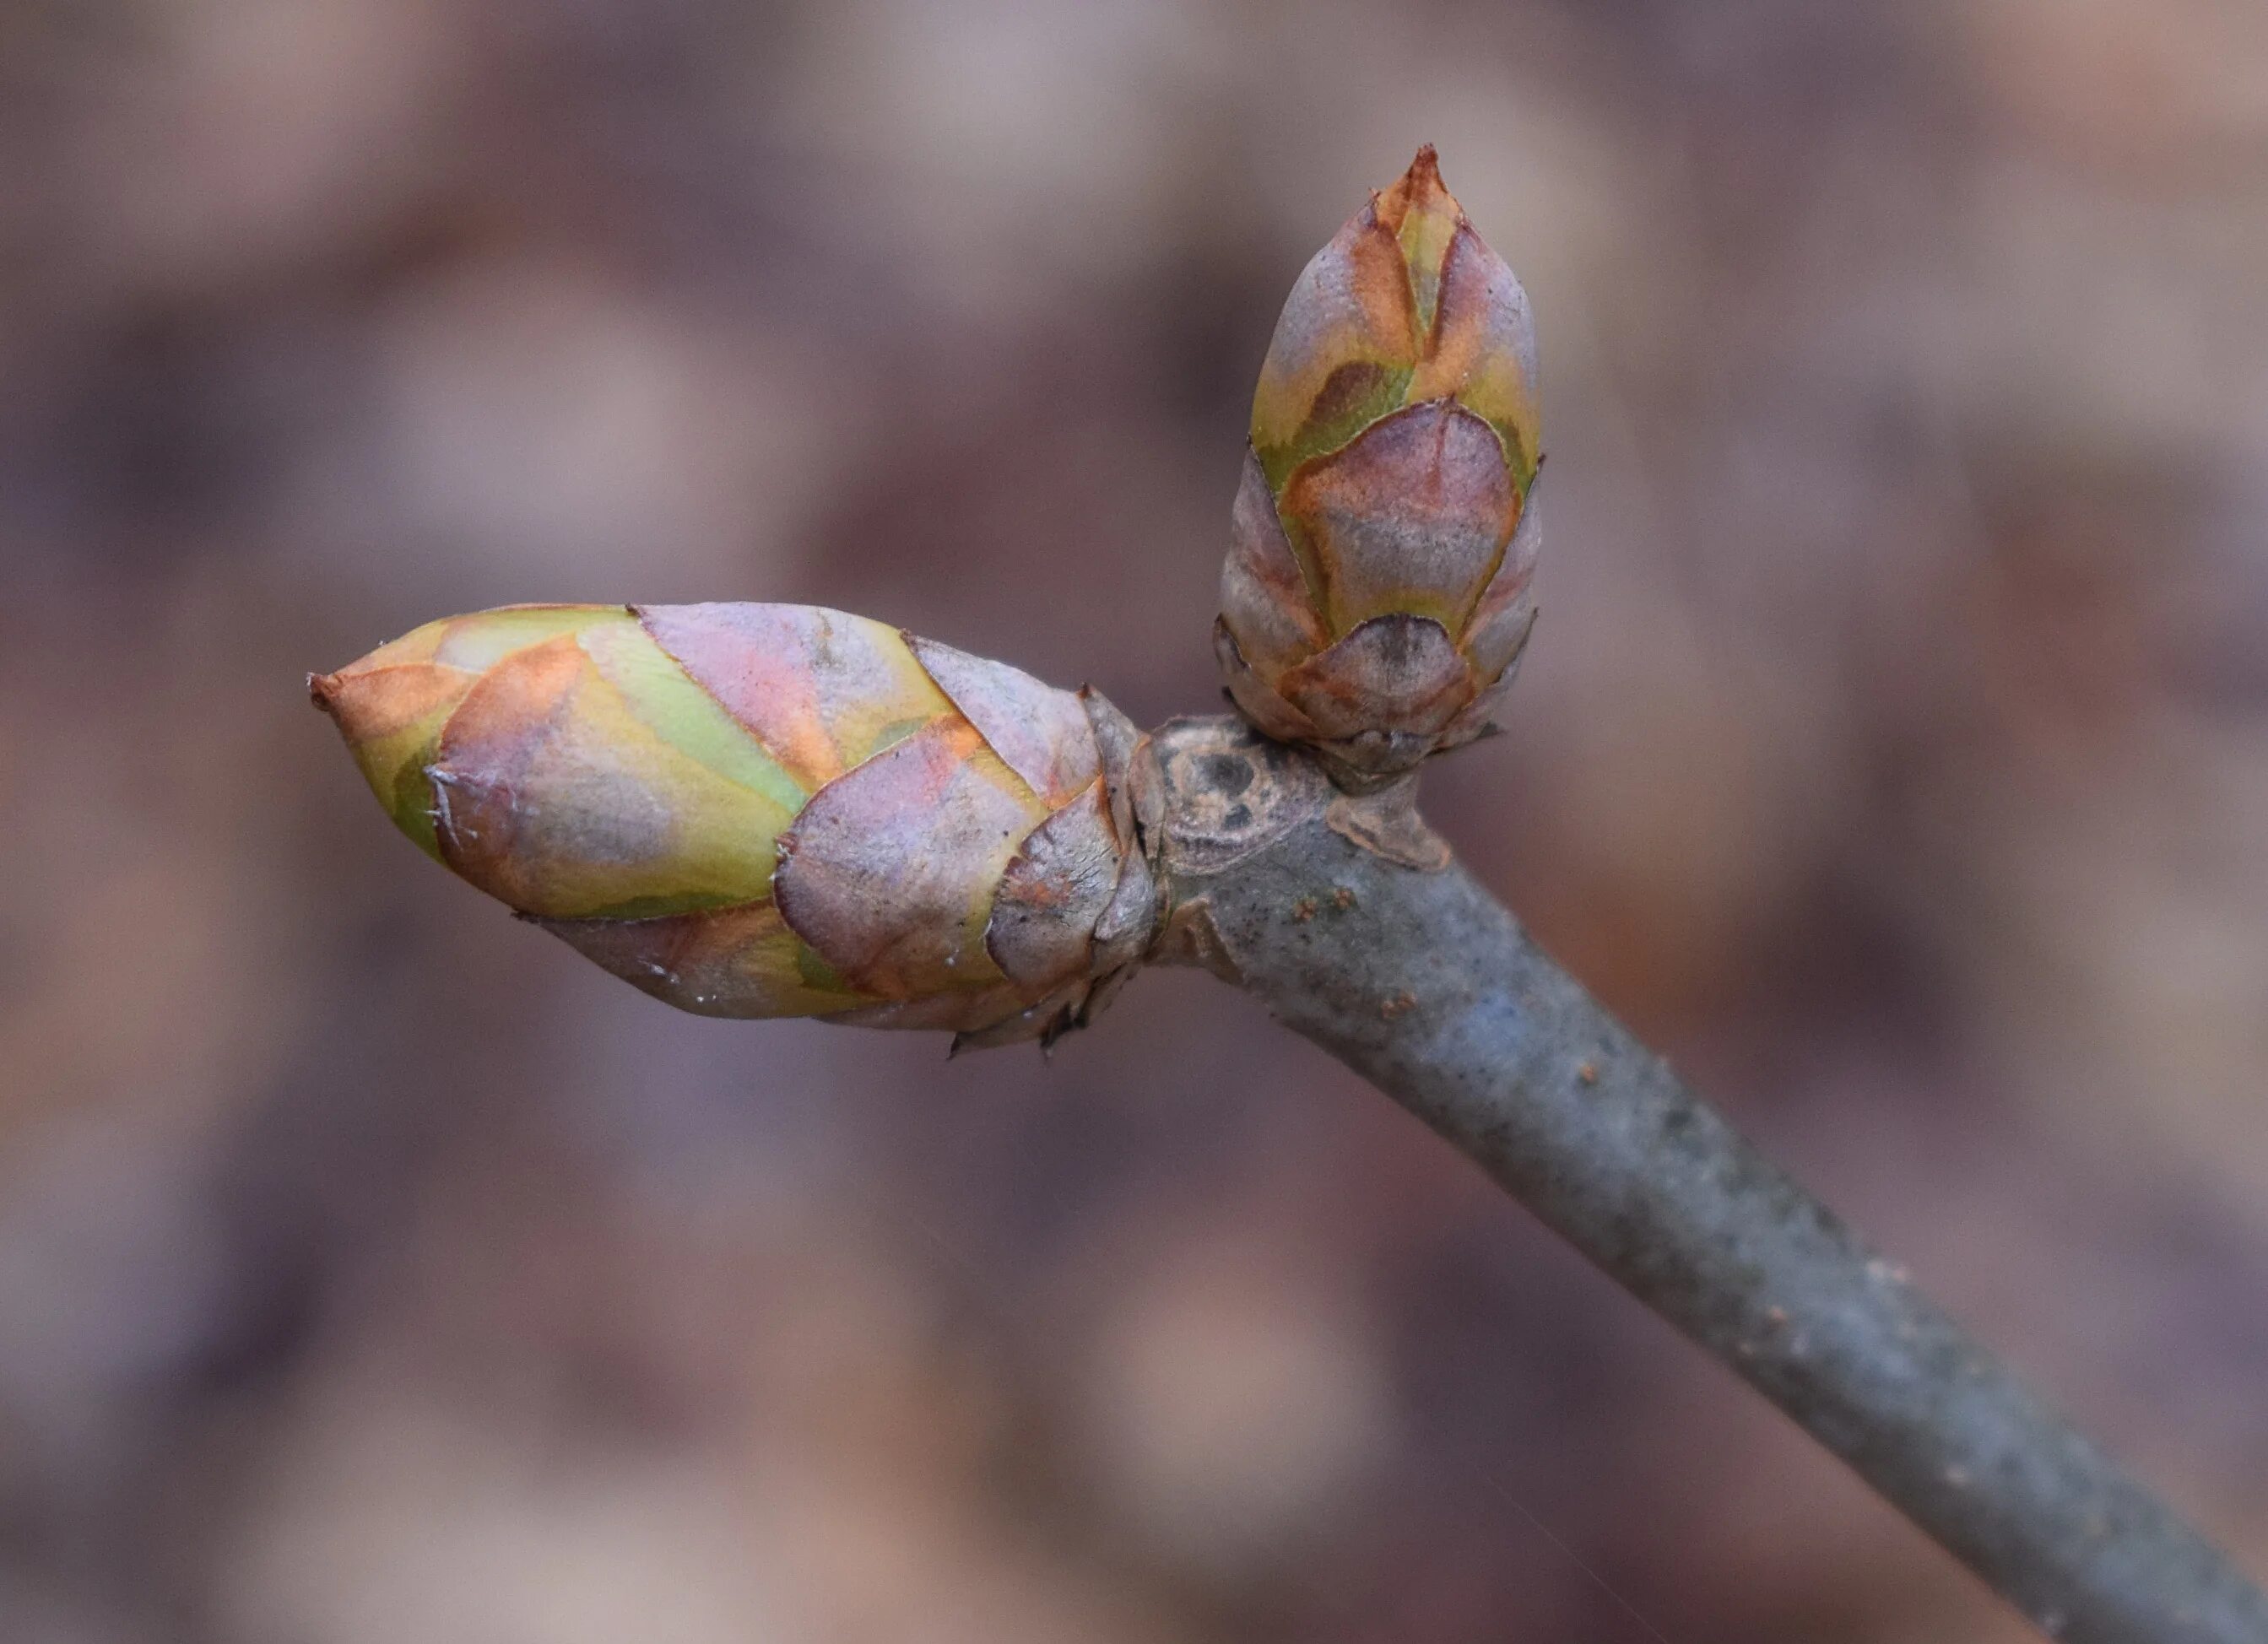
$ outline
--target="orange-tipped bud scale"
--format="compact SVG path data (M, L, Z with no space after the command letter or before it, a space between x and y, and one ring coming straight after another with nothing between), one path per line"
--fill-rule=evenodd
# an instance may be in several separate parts
M1388 780L1486 729L1535 613L1529 585L1541 537L1534 493L1540 456L1535 334L1526 297L1508 267L1482 242L1444 185L1430 147L1312 261L1293 288L1269 349L1254 400L1250 447L1235 504L1215 645L1236 702L1263 731L1312 745L1357 786Z
M431 624L311 685L397 826L438 860L625 980L682 1009L731 1017L810 1015L878 1025L944 1027L981 1044L1050 1036L1091 1016L1146 949L1156 918L1154 883L1138 842L1128 795L1135 730L1097 694L1057 691L1015 670L844 613L788 605L513 607Z

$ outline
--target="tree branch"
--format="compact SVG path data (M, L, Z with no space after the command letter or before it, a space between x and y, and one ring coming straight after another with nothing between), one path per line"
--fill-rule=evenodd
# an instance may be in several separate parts
M1165 957L1211 968L1258 996L1280 1020L1355 1068L1448 1140L1617 1281L1762 1392L2047 1633L2081 1644L2268 1644L2268 1604L2227 1559L2059 1418L1820 1203L1762 1156L1529 941L1512 915L1432 844L1408 796L1357 803L1337 794L1311 759L1226 719L1174 721L1154 737L1164 818L1162 858L1174 906Z

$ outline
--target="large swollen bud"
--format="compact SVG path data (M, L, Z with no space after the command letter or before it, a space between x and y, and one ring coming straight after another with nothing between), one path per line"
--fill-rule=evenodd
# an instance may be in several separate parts
M1441 181L1430 146L1308 263L1285 306L1260 375L1216 631L1217 652L1233 697L1255 724L1273 737L1313 745L1349 786L1374 786L1486 730L1534 620L1530 583L1540 538L1533 491L1539 462L1535 343L1527 297L1509 268L1481 241Z
M1096 1013L1149 947L1158 903L1130 803L1136 730L1099 694L1057 691L1021 672L852 615L793 605L521 606L431 623L336 673L311 679L313 699L334 717L373 789L404 833L440 862L624 980L681 1009L721 1016L811 1016L877 1026L947 1028L976 1045L1050 1038Z

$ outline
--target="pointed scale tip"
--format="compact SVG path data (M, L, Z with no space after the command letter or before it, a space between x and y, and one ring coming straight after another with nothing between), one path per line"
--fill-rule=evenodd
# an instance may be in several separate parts
M1440 168L1436 149L1430 143L1421 146L1403 177L1397 180L1394 190L1412 204L1429 205L1439 202L1453 212L1458 208L1444 180Z
M1442 180L1434 145L1427 143L1420 147L1405 172L1388 187L1373 195L1373 212L1390 229L1399 233L1407 217L1413 210L1422 217L1453 224L1462 218L1462 209Z
M335 718L335 698L340 686L336 674L321 674L311 672L305 677L309 697L313 706Z

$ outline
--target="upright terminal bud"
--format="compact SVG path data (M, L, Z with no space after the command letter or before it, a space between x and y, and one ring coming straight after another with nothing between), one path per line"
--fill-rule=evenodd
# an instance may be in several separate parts
M1535 617L1530 584L1540 538L1533 490L1539 461L1535 342L1527 297L1508 267L1482 242L1441 181L1430 145L1395 185L1373 198L1306 268L1287 301L1261 371L1216 629L1216 648L1232 695L1254 723L1273 737L1314 745L1348 786L1376 786L1486 730Z
M725 1016L813 1016L867 1025L950 1029L973 1045L1051 1038L1095 1015L1149 947L1158 903L1131 803L1135 728L1097 693L1055 690L1018 671L840 612L777 604L682 606L519 606L435 622L311 685L399 827L436 859L644 991L690 1011Z

